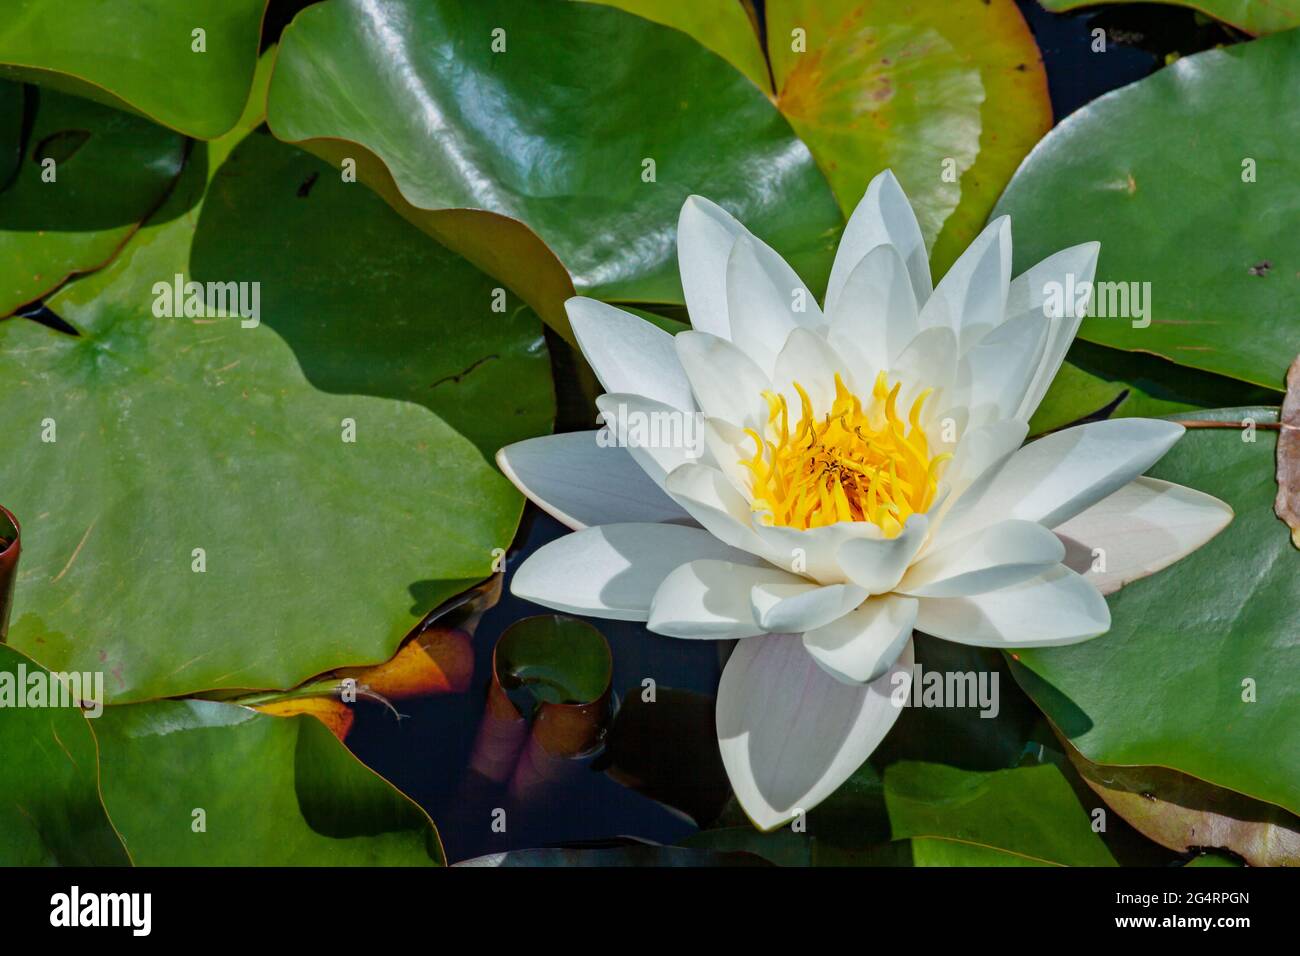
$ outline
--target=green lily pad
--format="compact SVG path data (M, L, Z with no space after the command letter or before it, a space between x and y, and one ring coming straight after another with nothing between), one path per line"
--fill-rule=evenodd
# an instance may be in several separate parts
M1098 638L1065 648L1021 650L1012 672L1054 724L1087 759L1099 764L1167 767L1295 812L1300 808L1300 711L1294 706L1300 629L1300 557L1291 544L1286 527L1273 515L1275 433L1257 430L1254 442L1244 442L1242 429L1193 429L1149 472L1152 476L1195 488L1224 500L1236 511L1233 523L1201 548L1161 572L1128 585L1107 598L1113 618L1110 632ZM1192 417L1223 422L1277 421L1274 409L1252 408L1193 413Z
M1152 2L1188 7L1247 32L1256 35L1287 30L1300 25L1300 0L1152 0ZM1053 12L1066 12L1087 6L1125 2L1129 0L1039 0L1043 7Z
M1077 242L1101 241L1097 282L1125 284L1093 295L1098 315L1083 320L1080 337L1117 348L1155 353L1177 363L1278 390L1295 348L1293 303L1300 294L1300 235L1292 226L1300 215L1300 162L1292 145L1300 138L1300 112L1294 108L1294 90L1300 83L1300 30L1184 57L1150 77L1095 100L1060 123L1026 159L993 213L1013 216L1016 273L1054 251ZM1135 309L1135 292L1144 308Z
M1192 867L1210 867L1231 868L1240 867L1244 864L1239 861L1223 855L1211 853L1205 853L1188 862L1185 866Z
M352 223L388 253L395 274L427 297L398 318L371 320L372 335L355 337L352 365L374 370L374 379L349 383L350 394L332 394L313 381L312 372L338 384L290 346L319 311L335 316L330 297L355 304L354 323L388 307L332 256L340 250L323 241L295 252L295 239L281 232L280 254L245 273L217 276L221 281L262 282L266 300L309 317L268 316L254 328L238 317L154 317L155 283L185 273L207 170L194 164L166 208L109 268L74 284L48 304L82 334L72 337L26 320L0 324L0 372L10 384L0 402L0 440L8 450L0 483L24 527L24 554L9 641L53 669L105 670L110 700L123 702L223 688L286 688L335 667L385 661L426 612L492 571L494 549L508 547L519 519L522 500L467 437L432 410L455 407L461 383L422 405L393 397L386 337L397 321L423 325L428 338L418 354L436 369L440 349L458 355L518 354L520 343L537 343L538 327L523 314L493 317L484 277L413 229L361 186L297 199L298 181L270 159L295 150L263 138L273 155L252 170L243 162L263 149L251 144L233 168L294 190L285 202L320 203L318 224ZM463 352L449 343L470 324L488 325ZM481 307L448 308L465 288L481 290ZM548 366L540 350L527 375L545 381ZM524 365L516 361L514 385L527 391ZM481 423L476 437L488 441L494 428Z
M579 292L613 300L681 303L674 232L682 203L693 192L720 202L790 259L812 286L824 285L842 217L811 156L764 94L736 70L678 31L605 6L556 0L523 4L508 0L395 0L380 7L357 0L341 0L304 9L284 33L269 96L268 123L275 134L332 159L355 158L358 172L406 216L516 289L550 324L567 334L561 307L570 275ZM509 256L497 252L498 240L515 244Z
M0 866L91 865L121 866L131 862L106 813L99 791L99 773L95 739L79 708L72 706L51 706L48 688L45 692L44 706L17 706L16 696L30 689L29 680L49 688L49 673L11 648L0 643L0 752L4 753L5 772L0 774Z
M776 83L778 107L811 149L846 215L856 206L872 176L888 166L895 171L917 214L936 276L942 275L980 230L992 206L1026 153L1051 127L1052 116L1044 69L1031 33L1013 0L941 4L894 0L865 4L855 0L771 0L766 4L768 48Z
M695 0L587 0L617 8L682 31L725 59L744 74L761 89L768 93L771 87L767 63L760 44L752 9L744 0L712 0L706 3Z
M230 277L257 277L262 281L261 308L267 325L291 346L308 380L321 391L399 399L425 406L474 443L489 461L501 446L549 431L554 414L553 388L540 321L522 302L460 259L428 241L358 183L343 183L337 171L310 155L267 136L249 136L232 152L211 183L191 249L190 268L197 281L221 281Z
M105 3L100 0L7 0L5 16L0 23L0 66L6 74L95 99L115 107L131 109L187 135L206 139L222 135L234 126L245 106L254 73L266 0L138 0L128 3Z
M270 717L241 706L210 701L156 701L106 709L93 725L99 744L104 805L138 865L250 866L254 865L411 866L442 864L445 860L435 828L421 808L356 759L324 725L311 716Z
M112 258L163 199L181 171L185 155L184 138L138 117L73 96L43 89L40 95L28 144L13 181L0 199L0 318L56 289L71 275L96 269Z
M945 839L1020 855L1030 860L1063 865L1112 866L1116 863L1060 770L1049 764L982 773L936 764L901 761L885 769L884 792L894 839L925 837Z
M1266 405L1280 402L1282 393L1215 374L1179 366L1152 355L1107 348L1077 339L1071 346L1066 359L1030 421L1029 435L1037 435L1092 417L1158 417L1203 408L1210 409L1243 405Z

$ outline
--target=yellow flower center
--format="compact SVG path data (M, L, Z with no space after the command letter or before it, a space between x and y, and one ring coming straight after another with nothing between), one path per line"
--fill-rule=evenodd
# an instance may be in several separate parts
M919 425L922 406L933 389L927 389L914 399L905 424L896 408L901 382L889 389L885 372L879 373L867 406L835 374L835 399L829 412L818 421L806 391L798 382L792 384L801 401L800 420L791 434L786 397L767 391L763 393L769 412L765 438L752 429L744 430L757 447L754 456L741 462L752 474L752 507L764 524L809 529L844 521L869 521L880 527L887 537L896 537L910 514L927 509L936 494L937 481L950 454L931 456L925 432Z

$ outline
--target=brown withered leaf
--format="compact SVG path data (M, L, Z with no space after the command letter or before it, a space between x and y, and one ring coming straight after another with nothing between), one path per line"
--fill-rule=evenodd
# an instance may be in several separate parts
M339 699L321 696L292 698L268 702L264 704L254 705L253 709L272 716L289 717L306 714L317 718L341 741L345 740L354 722L354 715L351 709Z
M1277 473L1278 489L1275 505L1275 512L1291 529L1292 543L1300 549L1300 354L1289 367L1286 379L1286 393L1279 416L1280 430L1277 446Z
M3 642L6 636L21 547L21 533L17 518L4 508L0 506L0 642Z
M1190 852L1202 849L1226 849L1255 866L1300 865L1300 818L1281 808L1167 768L1146 766L1114 766L1093 764L1066 741L1061 740L1067 754L1084 781L1104 800L1107 805L1146 837L1176 852Z

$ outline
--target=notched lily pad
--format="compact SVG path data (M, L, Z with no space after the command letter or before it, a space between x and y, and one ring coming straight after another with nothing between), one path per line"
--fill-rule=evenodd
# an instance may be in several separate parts
M201 195L208 171L195 166L166 208L114 263L49 301L81 334L73 337L24 320L0 323L0 372L10 384L0 402L6 497L24 524L25 553L9 640L49 667L105 671L110 699L122 702L225 688L287 688L335 667L385 661L430 608L491 574L495 550L510 544L522 500L469 439L428 407L392 396L391 384L360 381L345 394L324 392L303 372L313 368L276 327L308 329L322 300L356 301L364 291L346 271L320 272L318 285L302 288L302 275L316 274L306 259L287 272L283 255L243 273L207 274L207 281L265 284L265 318L175 315L173 289L189 280L190 245L201 216L191 190ZM407 363L440 349L438 330L465 324L465 313L443 311L465 282L486 289L481 275L407 226L361 187L331 196L321 183L307 201L288 195L286 203L330 203L318 215L366 222L368 239L393 258L395 275L426 283L427 300L395 319L408 324L407 344L427 342ZM391 347L382 334L363 335L324 327L313 358L351 337L350 367L365 369L371 354ZM468 348L493 352L536 341L536 326L516 315L517 332L498 325L481 330ZM517 376L532 368L545 389L546 361L540 354L514 367ZM493 435L488 411L478 435ZM369 219L351 204L372 204ZM253 134L275 150L290 148Z
M182 168L186 153L184 138L141 118L52 90L42 90L35 99L35 113L25 153L0 203L0 318L56 289L72 275L97 269L112 258L167 196ZM0 155L0 188L7 181Z

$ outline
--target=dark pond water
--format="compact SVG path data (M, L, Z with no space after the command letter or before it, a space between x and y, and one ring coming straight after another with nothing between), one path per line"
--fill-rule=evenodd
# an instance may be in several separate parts
M494 644L508 624L544 610L511 597L507 590L500 603L485 615L474 638L476 664L473 682L467 693L407 702L401 708L407 717L398 723L378 706L362 705L349 744L358 756L423 805L438 826L451 861L502 850L622 837L674 843L694 831L694 825L583 763L564 781L537 795L526 807L511 808L506 833L493 832L492 811L507 804L503 793L486 789L466 795L466 767L483 710ZM1047 68L1053 108L1057 121L1104 93L1151 74L1171 52L1190 53L1233 38L1220 27L1204 22L1189 10L1156 5L1104 8L1066 16L1047 14L1034 2L1024 0L1020 6L1035 35ZM620 695L639 691L643 678L652 677L659 686L714 694L720 672L718 649L713 643L675 640L648 633L641 625L593 620L611 645L614 665L613 690ZM530 505L510 559L508 574L532 551L565 532L562 526ZM1092 30L1099 27L1108 31L1107 53L1092 53Z

